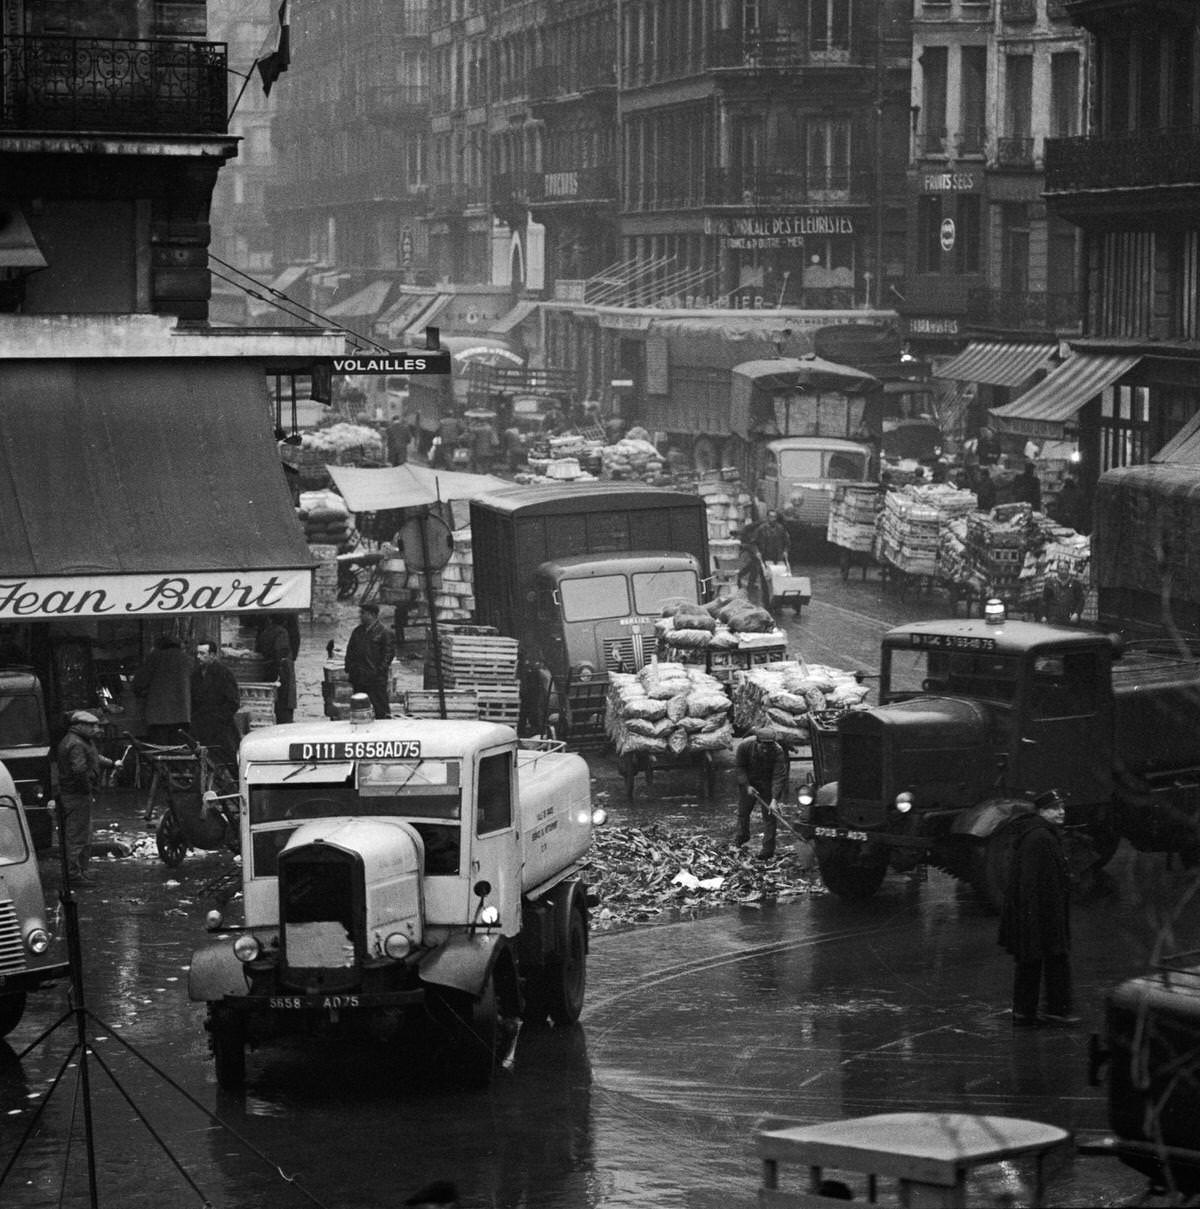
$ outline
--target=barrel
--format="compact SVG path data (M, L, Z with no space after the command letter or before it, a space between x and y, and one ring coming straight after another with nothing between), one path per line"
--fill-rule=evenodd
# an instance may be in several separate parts
M379 584L381 588L391 590L405 588L407 573L405 561L401 558L385 558L381 563L379 569Z

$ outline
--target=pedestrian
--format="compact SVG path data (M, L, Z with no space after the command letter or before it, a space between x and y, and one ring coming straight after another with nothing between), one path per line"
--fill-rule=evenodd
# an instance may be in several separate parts
M357 693L367 693L377 719L390 718L388 679L390 665L395 655L395 639L391 631L379 621L379 607L368 601L360 606L360 622L351 633L345 654L344 667L353 691Z
M976 455L981 466L993 466L999 461L1001 454L1001 447L1000 442L993 430L987 426L982 426L979 430L976 445Z
M1083 586L1077 577L1072 574L1070 566L1064 559L1059 559L1052 574L1048 576L1043 589L1040 619L1051 624L1078 624L1082 615L1085 597Z
M1012 482L1013 497L1015 501L1029 502L1035 512L1041 510L1041 486L1033 462L1025 462L1022 471Z
M131 689L142 705L147 737L151 742L164 745L177 745L180 741L180 732L189 732L191 715L191 677L193 661L183 650L180 640L171 634L158 637L154 648L132 678Z
M760 604L765 598L766 592L765 575L761 556L755 538L755 526L747 525L740 534L739 562L737 577L737 585L753 603Z
M1033 802L1033 813L1021 815L1010 822L1011 866L1000 919L998 943L1015 958L1011 1022L1018 1027L1077 1024L1079 1018L1073 1014L1069 957L1070 941L1069 900L1070 876L1060 830L1065 819L1065 801L1057 789L1041 793ZM1045 991L1045 1012L1039 1016L1038 1008L1043 984Z
M781 520L778 511L768 510L765 521L757 528L754 537L760 556L767 562L778 562L789 563L790 541L788 530Z
M96 739L100 732L100 723L96 714L78 709L71 716L67 733L59 743L56 752L59 788L58 795L60 825L66 854L67 875L69 882L75 885L93 885L95 880L85 873L91 854L92 816L96 789L100 781L102 769L115 767L115 761L102 755L96 747Z
M513 424L504 430L502 441L503 456L508 473L516 473L526 462L526 453L523 436L519 428Z
M1085 533L1091 530L1084 499L1076 481L1072 476L1066 476L1061 488L1050 509L1052 518L1058 523L1079 533Z
M738 847L748 842L750 834L750 820L756 803L761 807L763 815L763 838L759 859L772 859L775 853L778 805L782 803L788 789L790 768L787 748L780 742L771 728L759 727L753 735L740 740L735 752L735 763L739 797L737 830L733 842Z
M471 465L474 473L483 474L490 473L500 444L494 424L489 420L481 420L474 425L470 433L472 461Z
M388 425L385 431L385 437L388 460L391 466L400 466L406 464L408 448L412 435L411 427L408 421L400 417L396 417Z
M192 732L199 743L210 749L214 761L235 773L240 737L235 718L240 707L240 690L235 675L220 661L217 644L208 641L197 644L195 666L192 673L191 693Z
M287 625L287 616L283 614L271 614L257 637L256 650L266 661L265 673L269 681L276 682L275 707L276 724L292 723L297 702L297 693L293 649Z
M446 415L439 420L436 443L430 461L431 467L447 469L451 466L453 453L461 439L463 430L460 420L455 415Z
M996 506L997 490L988 470L981 465L978 469L975 490L978 511L988 513Z

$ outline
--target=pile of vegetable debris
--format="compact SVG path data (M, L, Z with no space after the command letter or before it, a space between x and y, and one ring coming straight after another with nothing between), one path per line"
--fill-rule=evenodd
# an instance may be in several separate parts
M646 829L611 825L596 829L584 876L600 903L591 913L592 929L600 931L658 920L665 912L695 914L719 906L751 906L799 897L822 888L807 846L783 848L774 860L757 859L758 839L740 848L700 832L678 832L654 824Z

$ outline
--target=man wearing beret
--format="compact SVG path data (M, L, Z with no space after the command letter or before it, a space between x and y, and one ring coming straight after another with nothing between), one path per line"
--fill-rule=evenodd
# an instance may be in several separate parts
M92 830L92 813L96 788L103 768L111 768L116 763L98 752L95 741L100 732L100 723L96 714L78 709L71 716L68 732L60 742L56 751L59 785L59 815L67 857L67 871L69 883L78 886L95 884L85 870L90 858Z

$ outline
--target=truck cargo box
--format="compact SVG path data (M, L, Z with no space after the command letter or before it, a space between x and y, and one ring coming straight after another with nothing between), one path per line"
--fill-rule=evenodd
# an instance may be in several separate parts
M589 768L581 756L562 750L518 750L519 823L523 858L521 887L524 892L537 886L584 856L592 839L590 780Z
M1187 655L1132 646L1113 667L1114 711L1114 754L1116 766L1135 776L1154 777L1157 773L1200 766L1200 728L1196 724L1200 695L1200 661Z

